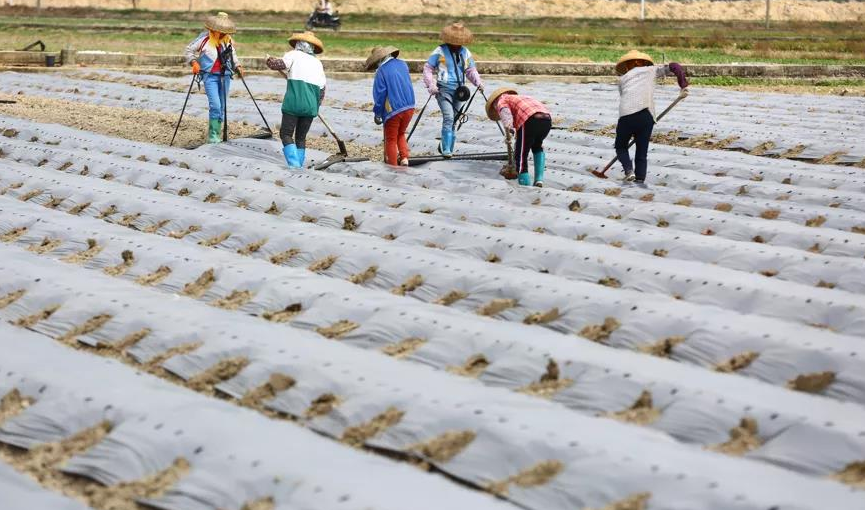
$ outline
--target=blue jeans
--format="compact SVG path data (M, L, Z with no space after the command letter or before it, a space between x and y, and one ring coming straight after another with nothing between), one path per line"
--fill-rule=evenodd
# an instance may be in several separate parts
M635 179L643 182L647 173L647 154L651 136L655 122L648 108L638 112L619 118L616 129L616 136L614 144L617 156L623 168L626 173L635 170ZM628 148L631 137L636 138L636 149L634 161L636 168L633 167Z
M206 94L208 99L209 109L209 119L213 120L216 119L222 120L224 118L223 103L223 99L228 97L231 80L231 75L227 73L224 77L219 74L207 73L204 78L204 85Z
M438 96L436 98L442 113L442 131L452 131L454 128L454 119L456 114L464 103L455 98L456 90L448 89L440 87Z

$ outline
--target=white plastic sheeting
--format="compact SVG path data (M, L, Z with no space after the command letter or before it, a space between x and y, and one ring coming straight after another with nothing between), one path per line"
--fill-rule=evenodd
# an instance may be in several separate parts
M39 486L36 482L17 472L9 466L0 461L0 503L4 510L32 510L36 509L65 510L86 510L90 508L77 501L59 496ZM9 348L8 344L3 348Z
M199 340L203 345L192 353L170 359L162 366L187 380L223 359L243 355L251 361L241 374L218 388L240 398L276 372L291 376L297 384L268 403L269 408L302 418L314 398L329 392L342 400L327 416L303 420L311 428L339 438L349 426L367 421L389 407L405 412L402 419L369 444L398 452L426 438L449 431L473 430L476 439L450 461L434 463L442 470L481 486L505 479L542 461L559 461L562 469L549 483L513 488L506 497L526 508L598 507L640 492L651 492L651 508L679 508L683 499L692 508L815 508L830 501L834 508L856 508L865 497L834 482L811 479L776 468L680 446L653 433L602 419L583 417L542 400L483 387L436 372L409 367L385 357L355 351L338 343L327 343L295 330L287 343L281 327L193 302L186 298L166 299L155 291L136 289L132 284L9 247L0 247L3 290L25 290L24 296L0 311L1 318L11 321L31 315L48 306L60 307L54 314L32 326L37 332L56 338L97 315L108 314L112 319L94 332L80 334L77 340L90 344L111 343L146 326L152 332L129 353L144 361L181 343ZM317 442L297 439L292 425L282 427L238 409L195 400L190 396L89 357L80 361L64 348L53 349L10 331L2 336L29 347L3 360L0 370L28 374L14 386L37 402L0 429L0 440L25 447L62 438L107 418L115 426L107 439L70 462L66 470L110 483L140 478L180 457L189 458L194 470L158 503L163 509L236 506L246 500L268 496L266 482L277 476L292 486L303 468L303 479L315 484L319 464L303 458L314 452L330 466L351 469L377 469L375 461L365 468L346 461ZM839 457L852 457L857 439L838 432L862 420L813 402L839 420L836 431L819 433L823 467L812 457L810 466L840 469ZM786 435L816 432L811 425L786 422L776 414L768 417L768 433L780 443L774 455L792 454ZM438 485L426 475L384 471L368 475L385 485L406 477L393 499L403 498L410 489L420 498L425 483ZM387 489L366 483L341 497L353 501ZM220 492L208 490L216 480L213 463L227 463L252 467L219 473ZM448 502L460 492L450 491L434 501L462 509L469 502ZM340 484L342 469L328 474L331 484ZM784 494L778 493L774 483L792 488ZM193 507L193 494L208 498ZM773 480L772 484L754 485L754 479ZM82 402L71 406L55 405L59 401Z

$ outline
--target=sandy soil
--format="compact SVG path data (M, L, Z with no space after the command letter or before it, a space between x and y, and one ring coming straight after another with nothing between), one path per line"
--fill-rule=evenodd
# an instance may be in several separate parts
M621 0L551 0L527 2L523 0L407 0L400 2L385 0L344 0L335 2L341 13L368 13L409 15L428 14L462 16L559 17L608 18L638 18L640 4ZM766 2L759 0L717 1L699 0L685 3L671 0L646 2L646 14L647 18L670 19L764 19ZM785 0L772 2L771 18L777 20L830 21L865 21L865 2L842 2L807 0ZM306 12L311 10L313 0L189 0L178 2L163 0L137 0L137 8L153 10L245 10ZM94 7L112 9L129 9L132 5L131 0L52 0L51 7ZM37 0L4 0L4 5L35 6Z

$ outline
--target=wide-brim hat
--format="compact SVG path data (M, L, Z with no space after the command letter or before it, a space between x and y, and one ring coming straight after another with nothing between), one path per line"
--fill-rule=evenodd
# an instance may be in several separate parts
M441 41L447 44L460 46L464 46L472 43L473 39L473 35L471 31L460 22L456 22L446 26L442 30L440 35Z
M324 46L321 40L317 38L313 32L306 31L301 33L296 33L291 36L288 41L291 46L294 47L298 41L303 41L313 45L315 55L324 52Z
M389 55L396 57L399 55L400 50L393 46L385 46L381 47L376 47L372 49L370 54L365 63L365 70L368 71L372 69L379 61Z
M205 28L217 32L227 34L232 34L236 33L236 25L229 17L227 13L223 12L220 12L215 15L207 17L204 23Z
M645 53L641 52L637 50L631 50L618 59L615 68L616 72L620 75L624 74L624 64L630 61L637 60L647 61L650 65L654 64L652 57Z
M499 97L505 94L517 94L517 91L514 89L506 87L502 87L494 91L489 97L487 101L485 106L487 115L491 120L496 120L496 121L500 119L499 113L496 109L492 108Z

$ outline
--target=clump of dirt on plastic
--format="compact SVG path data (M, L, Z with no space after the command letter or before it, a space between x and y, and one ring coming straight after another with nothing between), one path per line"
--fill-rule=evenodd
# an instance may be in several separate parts
M776 209L766 209L760 213L760 217L764 219L773 220L779 217L781 211Z
M493 263L497 263L501 261L500 257L496 254L495 253L491 253L484 259L488 262Z
M303 215L300 220L300 221L310 223L315 223L317 222L317 218L307 215Z
M215 307L227 310L236 310L238 309L250 301L253 297L254 293L248 290L234 290L227 296L213 301L210 304Z
M311 403L310 407L306 410L305 414L307 418L311 418L325 415L330 413L335 407L339 405L342 401L339 397L331 393L326 393L318 397Z
M8 191L21 188L23 186L23 182L17 182L9 185L1 189L0 190L0 195L5 195Z
M655 195L652 193L648 193L643 195L639 198L640 201L649 202L653 201Z
M61 307L58 305L52 305L30 315L22 317L13 322L14 325L26 328L31 328L41 321L49 318Z
M722 203L718 203L714 206L714 210L720 211L723 212L730 212L733 208L732 204L721 202Z
M759 353L754 351L746 351L736 355L725 361L714 366L715 371L725 373L730 373L739 371L747 367L755 360L759 357Z
M42 194L44 190L40 189L35 189L25 193L19 197L19 200L24 202L28 201L37 196Z
M275 510L275 500L271 497L265 497L244 503L240 510Z
M74 456L88 450L104 439L112 429L109 422L102 422L94 426L86 428L67 438L57 442L42 444L31 449L16 462L12 464L17 469L24 472L37 480L43 487L66 493L67 485L74 480L62 474L56 468L62 465Z
M622 500L617 501L610 504L597 510L646 510L651 494L646 492L634 494ZM589 510L593 509L585 509Z
M182 289L181 294L192 297L198 298L202 296L216 281L214 269L211 268L206 270L194 281L186 284Z
M830 476L830 478L845 484L853 486L861 489L865 489L865 460L848 464L844 469Z
M267 311L262 314L263 318L269 321L280 323L287 322L302 312L302 305L299 303L292 303L284 308L284 309L272 311Z
M259 240L252 242L238 249L237 253L241 255L248 256L259 251L268 241L267 237Z
M385 354L400 359L406 358L427 342L423 338L412 337L385 346L380 350Z
M797 391L812 393L821 393L831 385L836 380L836 372L828 371L802 374L787 382L787 388Z
M108 217L117 213L118 211L116 205L112 204L111 205L100 212L98 216L97 215L97 219L104 219Z
M217 203L221 201L221 197L215 193L213 192L212 192L207 195L203 201L203 202L208 203Z
M819 227L823 225L827 220L824 216L820 215L812 218L807 219L805 223L806 227Z
M79 336L85 335L93 332L100 328L113 318L108 314L99 314L92 317L83 323L75 326L65 333L57 338L59 342L70 344L75 342Z
M544 460L504 480L492 483L486 488L492 493L501 496L507 495L511 484L517 485L518 487L527 488L539 486L547 484L560 473L564 470L564 465L561 461L555 460Z
M415 274L410 277L397 287L391 290L393 294L401 296L405 296L407 293L412 292L418 288L424 283L424 279L421 275Z
M623 422L641 425L648 425L657 420L660 416L660 410L653 407L653 401L651 392L644 390L632 406L624 410L615 412L605 413L603 416L612 418Z
M606 188L603 192L605 195L613 197L617 197L621 195L622 189L620 188Z
M554 307L549 310L542 312L536 312L529 315L524 318L523 323L532 325L535 324L545 324L553 321L561 317L558 307Z
M308 266L308 270L315 272L324 271L328 269L337 261L338 257L333 255L329 255L325 257L314 261Z
M69 255L61 259L62 261L75 264L81 264L91 259L100 253L103 249L103 247L99 245L95 239L87 239L86 241L88 246L87 248L78 252Z
M578 200L574 200L568 205L568 209L573 212L580 212L582 209L581 205Z
M685 341L685 336L672 336L650 344L645 345L640 347L640 351L655 356L669 358L675 346Z
M432 302L440 305L449 306L458 301L467 297L468 295L467 293L457 290L453 290Z
M287 261L301 253L300 249L291 248L293 249L286 250L276 254L270 257L270 262L277 265L281 265L287 262Z
M658 249L653 250L653 255L656 256L661 257L665 257L668 255L668 251L665 249L658 248Z
M51 209L56 209L65 199L65 197L56 197L52 195L51 194L51 198L46 204L45 202L44 207Z
M490 363L483 354L477 354L470 356L462 366L450 366L446 368L448 372L462 376L475 378L482 374L486 369Z
M358 223L353 215L349 215L344 217L343 230L354 231L358 227Z
M341 320L329 326L318 327L315 331L325 337L331 339L338 339L361 326L353 321L345 320Z
M476 433L470 430L463 430L461 431L448 431L429 440L409 446L407 450L416 452L433 461L439 463L443 463L447 462L461 452L473 442L476 437Z
M125 227L129 227L140 217L141 213L139 212L137 213L132 213L124 215L117 223L117 224Z
M600 279L599 279L597 283L604 286L615 288L621 288L621 282L617 279L613 277L605 277Z
M170 275L172 270L167 266L160 266L156 271L138 277L135 281L139 284L145 286L149 286L156 285L162 281Z
M73 215L78 215L90 206L92 202L84 202L74 206L67 210L67 213Z
M160 497L172 487L184 476L189 472L190 464L183 458L177 458L169 467L139 480L124 482L109 487L97 486L100 488L90 491L85 491L85 495L91 492L87 500L88 504L94 508L109 510L131 508L129 509L139 508L134 501L138 499L151 499Z
M759 156L764 155L768 151L774 149L776 145L773 141L766 141L748 151L748 154L753 155Z
M14 388L0 398L0 426L7 420L16 416L25 411L28 407L34 403L33 398L22 396L18 389Z
M212 366L190 378L186 382L186 386L195 391L205 393L212 394L216 385L233 378L243 370L250 362L248 358L241 356L224 359Z
M763 270L765 271L760 271L759 275L760 274L767 277L773 277L777 275L779 271L775 270Z
M198 244L202 246L208 247L212 247L222 243L226 240L231 236L231 232L224 232L220 234L210 238L199 241Z
M741 456L760 447L763 443L762 439L758 436L758 425L755 419L748 417L743 417L738 426L733 428L729 432L730 438L727 442L707 447L707 449L734 456Z
M26 250L37 254L43 254L51 252L62 244L62 240L58 239L51 239L46 236L39 244L29 245Z
M111 276L120 276L126 273L135 263L133 252L129 250L124 250L121 254L122 263L104 268L103 272Z
M579 333L579 335L592 341L602 343L607 341L613 332L617 330L621 325L619 321L612 317L605 317L603 324L590 324L583 327Z
M833 289L836 287L836 284L831 282L827 282L823 280L820 280L816 285L816 287L820 288L824 288Z
M8 243L15 241L22 236L27 232L27 227L16 227L5 233L0 236L0 241Z
M566 378L561 378L560 370L558 365L553 359L549 359L546 370L539 380L517 390L518 392L542 398L551 398L557 393L573 385L574 380Z
M24 289L20 289L6 294L0 297L0 309L5 308L15 302L19 299L25 295L26 291Z
M859 234L865 234L865 226L854 226L851 228L851 232Z
M484 316L493 316L498 314L503 311L516 306L518 302L516 299L508 298L496 298L485 304L477 310L477 314Z
M377 275L378 267L377 265L370 266L362 272L351 275L348 280L352 283L357 284L361 284L365 283L374 278Z
M172 220L166 219L162 220L159 220L141 229L142 232L150 234L154 234L160 229L167 225Z
M267 214L275 215L279 215L281 212L275 202L272 202L270 207L264 211Z
M669 223L666 219L662 218L659 218L656 224L657 227L664 228L669 227Z
M197 225L191 225L184 230L178 231L173 231L168 233L167 236L176 239L182 239L190 234L201 231L201 227Z
M265 403L274 398L280 393L289 389L296 384L296 380L288 375L277 373L273 373L265 383L247 392L239 401L240 405L260 410L262 410Z
M351 446L358 447L362 446L368 440L380 434L389 428L397 424L401 420L405 413L393 407L390 407L383 412L377 415L367 422L347 428L343 433L341 440Z

